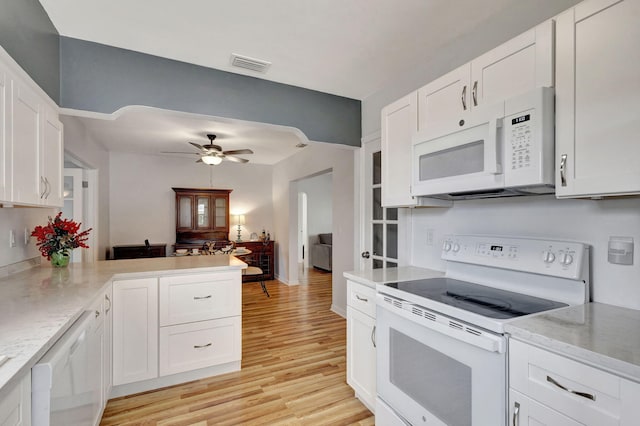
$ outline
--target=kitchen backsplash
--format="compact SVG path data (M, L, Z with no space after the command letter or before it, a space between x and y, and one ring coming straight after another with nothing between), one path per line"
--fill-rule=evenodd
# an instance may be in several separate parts
M452 208L412 209L412 236L410 244L412 265L442 270L445 266L440 259L440 251L444 235L455 233L490 234L576 241L591 245L592 277L592 300L640 310L640 261L637 248L633 265L628 266L609 264L607 257L607 247L610 236L632 237L636 245L640 240L640 198L632 198L609 200L558 200L551 196L507 198L456 202ZM428 233L433 234L433 244L428 244Z

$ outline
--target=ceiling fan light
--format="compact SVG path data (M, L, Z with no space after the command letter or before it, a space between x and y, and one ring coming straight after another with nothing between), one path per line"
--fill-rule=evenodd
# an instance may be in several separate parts
M205 155L207 156L202 156L201 158L204 163L208 165L217 165L221 163L223 159L219 157L214 155Z

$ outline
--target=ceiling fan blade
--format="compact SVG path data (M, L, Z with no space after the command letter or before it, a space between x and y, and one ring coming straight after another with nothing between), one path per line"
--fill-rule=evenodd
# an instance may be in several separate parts
M202 152L205 153L209 153L209 151L203 147L203 146L193 142L187 142L198 149Z
M240 150L235 150L223 151L223 154L227 155L244 154L253 154L253 151L249 149L238 149Z
M249 161L249 160L238 157L225 155L223 158L223 159L238 163L248 163Z
M208 145L204 145L201 147L209 152L209 153L214 152L222 152L222 150L221 146L213 144L206 144Z
M197 155L201 155L200 153L190 152L177 152L163 151L159 153L166 154L182 154Z

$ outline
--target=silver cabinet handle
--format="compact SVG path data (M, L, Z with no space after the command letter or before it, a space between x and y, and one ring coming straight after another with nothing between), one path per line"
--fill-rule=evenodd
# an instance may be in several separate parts
M42 199L43 198L45 193L46 193L46 184L44 179L41 175L40 180L40 181L44 189L43 188L40 194L40 198Z
M546 377L547 382L551 383L557 387L565 391L590 400L594 401L596 400L595 395L591 394L585 392L575 391L564 386L549 376Z
M477 98L477 90L478 80L474 81L474 82L472 90L473 106L477 106L478 105Z
M100 311L96 310L95 313L95 318L98 318L100 314Z
M518 426L519 424L519 418L520 404L517 402L515 402L514 405L514 410L512 422L512 426Z
M368 299L367 298L363 298L356 294L356 299L360 301L368 302Z
M48 198L51 192L51 187L50 182L49 182L47 177L45 177L46 190L45 199L49 199Z
M208 299L212 297L212 295L208 295L206 296L194 296L194 300L197 300Z
M204 348L212 346L212 343L208 343L204 345L193 345L194 349L197 349Z
M567 154L562 154L561 157L560 166L560 170L561 186L565 187L567 186L566 177L566 168Z
M466 96L467 86L465 85L464 84L461 96L462 106L463 106L463 110L465 110L467 109L466 100Z
M374 348L376 348L376 328L375 324L372 330L371 336L371 340Z
M111 311L112 304L110 299L108 295L106 293L105 295L105 299L108 303L108 307L106 308L105 313L109 313L110 309Z

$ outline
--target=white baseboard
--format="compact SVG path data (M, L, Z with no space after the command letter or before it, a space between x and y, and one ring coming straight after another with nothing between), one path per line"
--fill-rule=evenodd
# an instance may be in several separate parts
M346 310L343 309L339 307L334 304L332 304L330 310L340 316L346 319Z

